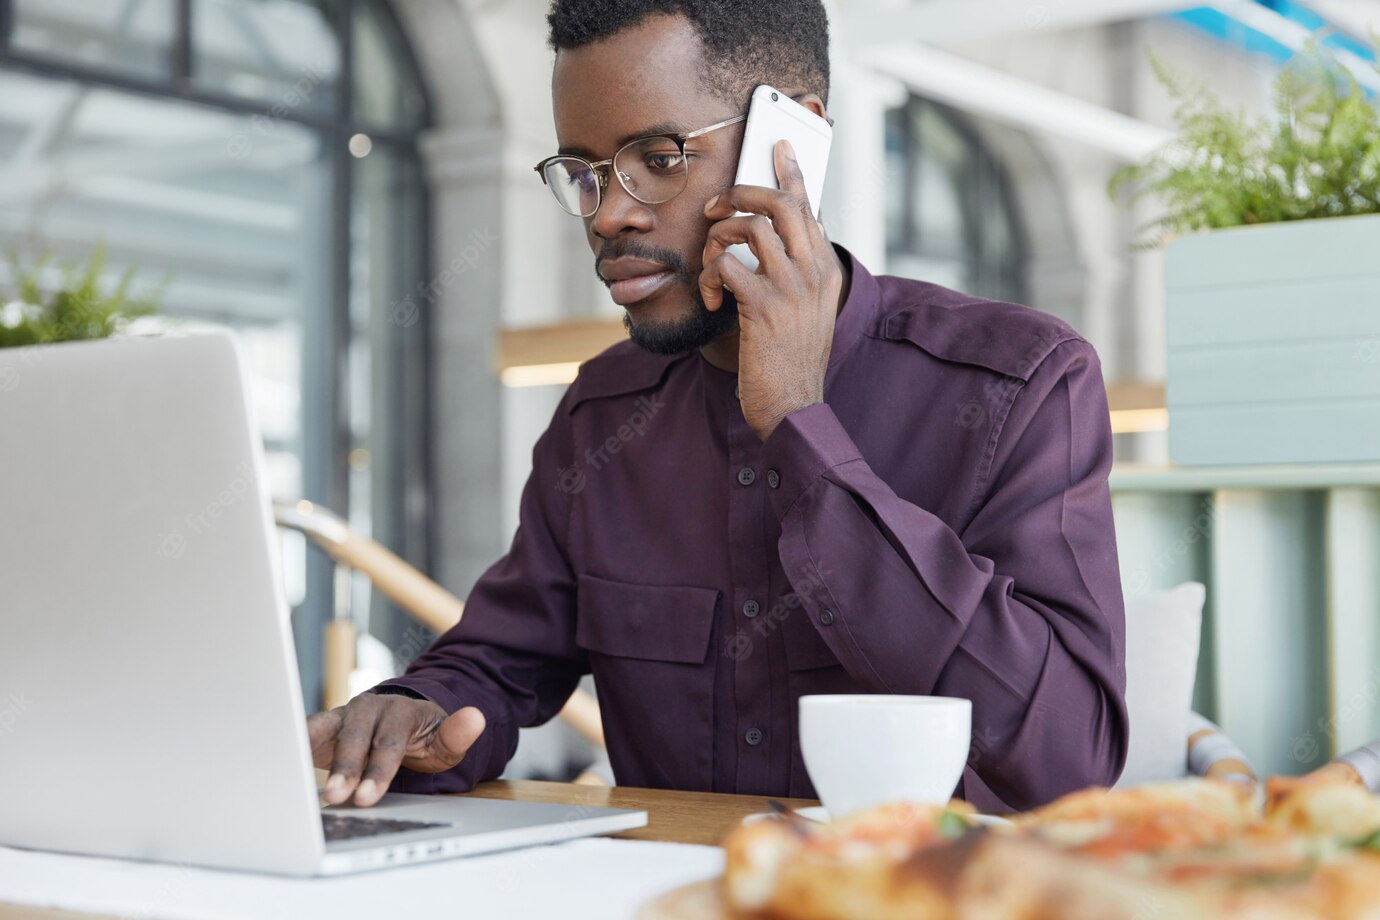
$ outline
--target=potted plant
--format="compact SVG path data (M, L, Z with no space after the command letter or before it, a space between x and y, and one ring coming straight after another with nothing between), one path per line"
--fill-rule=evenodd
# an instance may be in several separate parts
M1380 460L1380 114L1367 91L1316 39L1284 67L1275 87L1274 117L1253 119L1225 108L1207 86L1183 80L1151 56L1157 74L1178 102L1179 137L1143 164L1125 168L1112 178L1110 193L1134 184L1136 197L1152 193L1169 206L1148 245L1166 245L1167 395L1171 460L1181 465Z
M17 254L10 255L10 283L0 288L0 348L106 338L124 331L135 319L155 314L161 289L139 294L131 293L136 270L128 268L109 291L105 290L102 282L106 261L104 246L98 246L87 263L68 263L59 268L59 281L55 286L44 283L43 274L50 257L45 255L26 268Z

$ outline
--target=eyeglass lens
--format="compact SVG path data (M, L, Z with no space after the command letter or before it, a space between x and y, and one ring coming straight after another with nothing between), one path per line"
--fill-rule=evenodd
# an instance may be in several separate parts
M686 157L674 139L654 137L633 142L619 150L612 165L623 185L634 198L648 204L662 203L678 194L685 186L688 174ZM549 162L545 169L547 184L563 209L577 216L591 216L597 209L600 199L599 179L586 162L572 157L560 157Z

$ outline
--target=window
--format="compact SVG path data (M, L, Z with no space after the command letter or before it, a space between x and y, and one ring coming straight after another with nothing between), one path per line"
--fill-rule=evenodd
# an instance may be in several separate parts
M419 565L426 565L426 303L408 298L426 276L424 189L415 138L428 119L423 86L390 10L380 2L328 0L0 0L0 249L53 253L59 261L84 260L99 245L106 247L111 282L129 266L149 281L169 277L161 308L172 315L233 325L248 348L275 500L319 502ZM290 541L286 568L307 705L320 702L321 630L336 604L332 565L320 554ZM392 617L392 609L364 593L372 612Z
M886 124L886 157L889 186L898 191L887 199L888 272L921 279L991 299L1024 302L1026 298L1024 233L1004 169L975 131L956 110L913 96L906 105L888 112Z

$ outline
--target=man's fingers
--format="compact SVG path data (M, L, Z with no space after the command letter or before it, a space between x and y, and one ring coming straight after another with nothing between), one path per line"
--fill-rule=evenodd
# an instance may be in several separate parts
M393 704L385 706L375 729L366 767L354 795L354 803L361 806L372 806L383 796L394 777L420 724L417 707Z
M328 804L337 804L348 799L358 785L372 745L375 728L382 709L375 700L367 700L363 698L366 694L347 705L343 715L343 723L337 736L330 773L322 795Z
M828 243L821 222L816 218L814 204L810 200L803 174L788 140L782 139L775 147L775 164L780 188L790 194L801 216L801 233L807 242L808 249L791 249L793 253L817 252L820 246ZM793 227L793 220L788 225Z
M701 295L707 309L712 312L717 310L722 306L724 286L734 293L740 304L751 296L750 291L758 277L732 254L724 252L706 264L699 277L698 284Z
M314 766L327 770L331 766L336 738L343 723L343 706L329 710L312 714L306 719Z
M478 708L471 706L462 708L441 721L439 725L420 740L423 746L419 754L405 758L404 765L411 769L427 772L440 772L451 768L459 763L484 730L487 722Z
M778 274L788 257L785 247L768 218L758 215L744 215L716 222L709 228L701 264L708 264L734 244L746 242L767 274Z
M722 220L740 212L759 214L771 218L777 235L783 240L786 251L798 259L813 251L821 237L805 188L803 175L797 162L785 155L790 143L782 139L774 146L773 154L779 189L743 184L731 186L705 206L704 215L712 220Z

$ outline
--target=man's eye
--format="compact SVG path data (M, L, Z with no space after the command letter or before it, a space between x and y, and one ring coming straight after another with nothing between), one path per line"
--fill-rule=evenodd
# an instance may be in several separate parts
M673 151L664 153L649 153L644 158L644 164L653 171L674 171L680 167L684 158L682 154Z
M583 191L590 191L594 186L596 181L593 173L589 169L570 173L568 180L569 184L573 186L578 185Z

